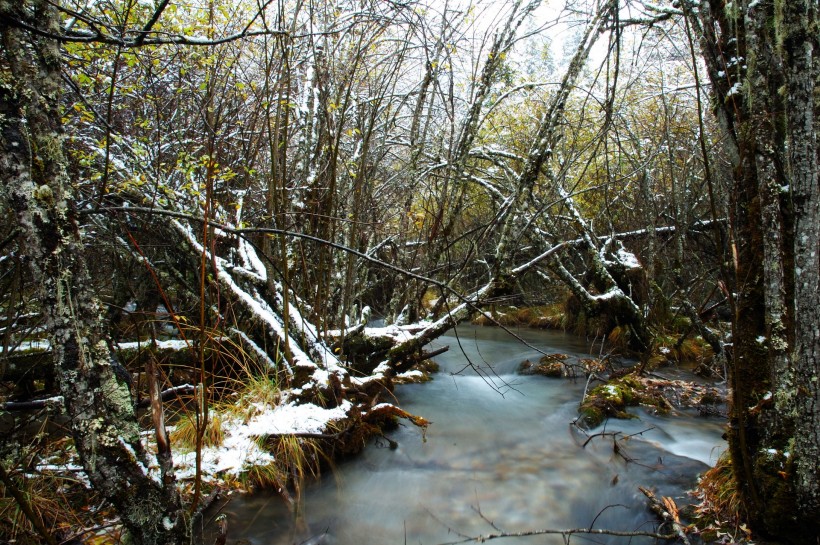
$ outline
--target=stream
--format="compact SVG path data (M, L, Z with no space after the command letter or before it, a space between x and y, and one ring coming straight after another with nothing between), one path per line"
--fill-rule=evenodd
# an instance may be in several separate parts
M278 494L261 493L233 498L224 510L229 519L228 544L288 545L301 543L346 545L435 544L461 542L465 537L502 531L590 527L629 531L652 531L655 521L638 486L643 485L684 504L698 474L714 463L726 443L721 439L725 420L686 413L664 418L636 408L637 420L613 420L587 433L622 432L617 453L611 435L596 436L583 446L588 436L572 426L586 381L516 375L517 366L526 358L537 359L540 355L500 329L462 326L431 347L450 345L450 351L435 358L442 370L428 383L397 386L395 393L399 406L432 422L426 433L407 423L387 435L399 445L393 450L382 440L373 442L363 453L336 466L304 491L304 522L295 526ZM520 330L516 333L540 350L588 357L588 343L582 339L556 331ZM571 542L616 543L652 543L648 538L637 539L576 535ZM564 543L560 535L503 539L503 543ZM479 374L469 367L467 358L480 370Z

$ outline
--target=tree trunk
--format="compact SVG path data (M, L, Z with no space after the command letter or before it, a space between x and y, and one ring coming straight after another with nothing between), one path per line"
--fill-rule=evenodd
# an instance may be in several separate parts
M799 517L813 522L809 530L820 536L820 417L820 190L818 178L819 149L814 121L820 109L817 99L820 88L820 63L815 58L820 52L820 39L817 34L820 5L816 0L793 0L784 3L783 42L787 71L789 144L792 182L792 201L794 209L794 273L795 327L794 370L796 393L796 426L804 432L796 434L794 445L796 499Z
M4 48L0 66L0 174L7 203L17 216L23 235L25 249L35 282L40 285L41 303L49 332L55 371L70 419L71 433L85 470L95 489L116 507L134 543L181 543L187 539L187 526L176 489L165 490L147 474L147 462L127 385L117 381L100 308L85 264L83 246L74 212L64 153L59 107L61 55L57 41L9 26L10 18L35 21L49 33L59 34L57 10L45 0L36 0L14 8L7 2L0 5L0 34Z
M737 485L752 526L759 532L796 543L812 543L820 533L820 485L817 468L820 457L820 402L818 394L820 280L820 220L818 178L818 150L814 124L818 83L817 0L801 0L780 3L773 0L730 2L712 0L700 3L698 13L690 3L684 3L690 21L701 37L701 48L710 76L716 112L735 166L730 217L734 255L734 299L732 382L733 393L729 443Z

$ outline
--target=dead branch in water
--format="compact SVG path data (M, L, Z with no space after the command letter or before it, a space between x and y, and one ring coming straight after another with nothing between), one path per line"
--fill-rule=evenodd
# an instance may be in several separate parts
M677 506L671 498L667 497L663 497L659 500L653 492L644 487L638 486L639 490L648 498L650 510L666 523L670 524L674 530L678 538L686 545L691 545L684 527L681 523Z

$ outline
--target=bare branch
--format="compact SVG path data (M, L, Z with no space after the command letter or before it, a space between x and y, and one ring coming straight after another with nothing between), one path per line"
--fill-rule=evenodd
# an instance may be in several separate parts
M88 26L88 30L72 30L73 23L58 34L42 28L23 13L17 12L13 15L3 14L2 23L26 30L37 35L64 43L100 43L112 45L127 49L151 45L169 45L214 46L256 36L287 35L287 31L266 29L252 30L252 28L273 0L268 0L261 6L241 31L218 38L208 38L178 34L156 33L153 37L149 37L151 30L158 21L169 1L165 0L155 11L152 17L140 31L130 31L135 37L128 37L126 33L115 32L109 28L101 30L105 23L97 21L82 14L60 7L61 12L71 16L72 20L79 20Z
M455 545L472 542L479 543L496 539L502 539L514 537L524 537L546 535L561 535L565 540L573 535L605 535L621 537L648 537L661 540L671 540L679 537L675 534L663 534L656 532L630 531L623 531L603 529L583 528L576 528L572 529L549 529L531 530L515 532L502 532L473 536L469 536L457 541L447 542L439 545Z

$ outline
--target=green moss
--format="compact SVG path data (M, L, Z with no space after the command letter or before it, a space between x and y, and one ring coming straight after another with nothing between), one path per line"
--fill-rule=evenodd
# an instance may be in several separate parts
M648 369L653 369L666 364L680 365L689 368L709 365L714 359L714 353L710 345L701 336L691 336L685 337L679 334L659 334L652 341L649 352L645 356Z
M476 325L487 326L498 324L509 327L521 327L559 329L563 328L564 313L562 304L555 304L551 305L519 307L514 306L496 307L486 313L478 313L471 322ZM488 317L488 313L493 318Z
M690 330L692 326L691 319L687 317L678 315L674 317L671 321L669 326L672 330L678 333L684 333Z
M564 362L568 357L566 354L549 354L541 357L536 364L527 359L519 365L519 373L525 375L539 375L548 377L559 378L566 375L566 368Z
M606 416L605 411L592 404L584 403L579 410L579 422L583 427L590 428L594 428L601 424Z
M611 380L590 390L584 400L579 410L583 424L589 427L593 427L601 423L604 417L611 417L623 419L638 418L627 411L627 407L641 405L654 407L657 411L665 411L666 407L659 395L649 390L638 377L627 375L623 377Z
M754 461L753 471L760 496L765 499L765 506L762 512L762 522L770 533L783 536L793 536L798 529L794 528L793 520L797 507L795 501L795 495L792 485L792 459L782 451L774 449L770 449L759 452ZM799 539L793 542L800 542Z

